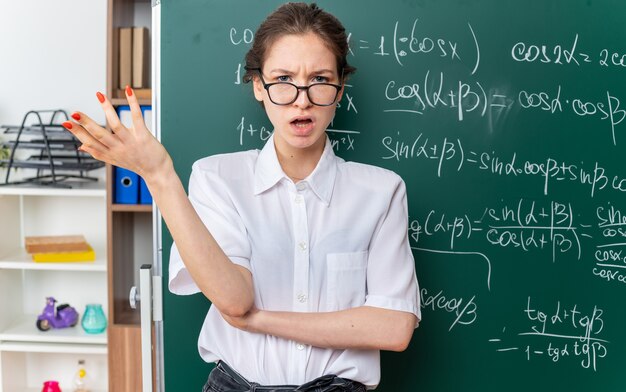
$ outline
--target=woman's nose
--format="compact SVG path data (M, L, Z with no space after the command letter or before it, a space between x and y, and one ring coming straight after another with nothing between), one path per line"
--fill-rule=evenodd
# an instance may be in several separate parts
M304 88L299 88L298 90L298 94L295 101L294 100L294 105L295 105L301 108L305 108L311 106L312 104L309 99L308 96L308 90Z

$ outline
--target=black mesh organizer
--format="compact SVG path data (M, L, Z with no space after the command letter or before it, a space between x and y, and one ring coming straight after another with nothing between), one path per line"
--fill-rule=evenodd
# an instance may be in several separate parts
M12 140L4 140L0 146L9 149L9 158L0 159L0 167L7 168L6 179L0 186L23 184L32 184L72 188L72 182L81 181L97 181L97 177L90 177L85 175L90 171L103 167L104 163L96 160L84 153L77 150L81 142L71 134L61 125L63 121L69 121L69 115L63 110L34 110L26 113L20 125L1 125L0 129L6 135L11 135ZM15 168L32 169L36 171L35 175L14 181L10 181L11 170ZM43 122L45 116L49 116L49 121Z

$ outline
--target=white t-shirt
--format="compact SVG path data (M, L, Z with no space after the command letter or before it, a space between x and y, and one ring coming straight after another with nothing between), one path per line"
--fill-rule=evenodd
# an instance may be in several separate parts
M203 222L232 261L250 270L253 276L256 306L261 310L303 312L321 312L336 311L364 305L413 313L421 320L419 292L414 263L408 240L408 218L405 185L401 178L393 172L373 166L345 161L335 155L328 139L322 156L315 170L305 179L295 184L285 175L278 161L272 135L263 149L207 157L194 163L189 185L189 198ZM200 355L207 362L223 360L250 381L264 385L301 384L328 373L360 382L373 389L380 382L380 355L378 350L332 349L314 347L278 337L246 332L230 326L212 306L203 324L198 343ZM171 252L169 268L169 288L173 293L184 295L200 291L188 274L175 244Z

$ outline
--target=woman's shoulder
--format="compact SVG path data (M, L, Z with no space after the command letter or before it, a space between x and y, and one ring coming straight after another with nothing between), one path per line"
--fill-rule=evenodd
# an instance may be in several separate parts
M228 172L241 173L248 168L253 169L260 150L248 150L246 151L242 151L213 155L202 158L194 162L192 167L194 171L207 172L218 172L226 175Z
M394 188L404 183L402 179L398 174L391 170L374 165L350 161L341 161L338 166L339 174L341 172L342 180L361 184L368 186L383 187L390 187Z

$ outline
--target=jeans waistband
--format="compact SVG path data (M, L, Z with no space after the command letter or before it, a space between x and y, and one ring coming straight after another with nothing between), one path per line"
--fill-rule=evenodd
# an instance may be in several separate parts
M322 392L329 391L364 392L366 389L364 385L355 381L341 378L334 375L326 375L315 379L307 383L300 385L271 385L265 386L247 380L223 361L219 361L215 369L218 370L229 376L229 378L247 391L254 392L284 392L288 391L301 392Z

